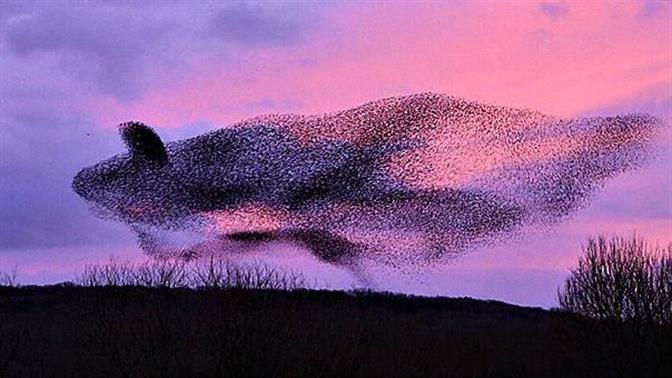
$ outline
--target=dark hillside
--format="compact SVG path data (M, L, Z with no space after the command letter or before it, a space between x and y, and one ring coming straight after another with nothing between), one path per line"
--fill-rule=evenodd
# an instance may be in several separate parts
M349 293L328 291L222 290L166 289L135 287L78 287L66 286L0 288L0 375L4 377L215 377L347 377L351 376L412 377L637 376L663 376L672 369L672 363L662 357L672 355L672 331L668 328L603 324L562 313L467 298L430 298L366 292Z

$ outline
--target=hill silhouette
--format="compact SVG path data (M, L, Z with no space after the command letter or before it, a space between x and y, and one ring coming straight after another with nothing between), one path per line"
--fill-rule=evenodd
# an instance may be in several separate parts
M644 376L663 376L672 369L672 362L664 357L672 354L672 329L657 326L645 327L597 322L561 312L469 298L429 298L386 293L297 290L212 289L125 287L84 287L67 283L55 286L0 287L0 377L195 377L343 377L347 376L408 377Z

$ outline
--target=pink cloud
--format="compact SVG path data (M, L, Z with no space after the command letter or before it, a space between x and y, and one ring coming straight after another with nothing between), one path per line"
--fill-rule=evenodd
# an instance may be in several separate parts
M538 5L533 3L496 3L488 4L446 3L368 4L355 7L344 5L333 9L304 43L288 46L241 50L234 61L202 61L169 85L149 91L144 100L129 104L121 104L109 97L98 97L86 105L102 125L110 126L127 119L139 119L164 127L176 126L197 121L225 124L255 115L261 110L246 105L263 100L276 101L281 104L289 99L301 105L300 113L312 113L338 110L381 97L419 91L436 91L504 105L533 108L553 115L568 116L626 98L651 86L668 85L672 82L670 51L663 48L671 43L669 24L670 6L665 7L646 20L641 19L641 5L634 3L611 4L591 2L569 3L562 18L539 17Z

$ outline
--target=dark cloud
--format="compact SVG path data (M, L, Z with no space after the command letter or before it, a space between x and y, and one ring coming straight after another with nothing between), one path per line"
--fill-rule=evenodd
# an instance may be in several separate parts
M310 26L314 23L312 10L306 6L296 5L279 9L270 9L247 3L239 3L239 4L220 10L211 21L211 29L213 37L229 42L246 45L283 45L295 43L303 40Z
M567 5L563 3L555 2L543 2L539 4L539 9L544 15L553 19L559 18L564 16L569 13L569 9Z
M163 84L177 76L174 72L183 70L194 62L216 56L219 61L228 57L230 44L221 44L222 40L234 43L239 48L253 48L263 46L280 46L303 40L309 27L314 20L318 7L293 5L281 7L270 3L250 4L232 4L221 10L221 4L182 2L171 3L173 6L161 6L164 3L80 2L65 6L60 2L9 2L0 20L3 50L23 59L22 64L40 65L51 62L72 79L123 101L139 99L147 88Z
M669 13L671 7L669 2L656 0L645 0L640 2L641 6L641 9L639 13L640 17L645 20L649 20L652 18L665 15L665 13Z
M5 27L5 41L12 52L24 56L42 53L55 54L66 72L80 79L92 79L100 91L125 100L138 97L141 93L143 81L142 77L147 67L149 53L159 48L175 34L175 24L167 20L150 20L139 15L114 9L93 3L69 7L53 4L45 3L44 7L11 18Z

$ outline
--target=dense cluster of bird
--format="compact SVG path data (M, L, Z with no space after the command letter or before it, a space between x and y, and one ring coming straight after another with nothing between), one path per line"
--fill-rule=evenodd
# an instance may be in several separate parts
M486 105L445 95L428 93L377 100L348 110L320 115L264 115L185 140L164 144L152 129L136 121L119 126L128 151L79 172L72 188L102 215L126 222L137 232L142 248L152 255L190 258L213 254L236 254L260 243L291 242L310 250L321 261L346 267L361 273L363 259L395 265L428 264L450 258L473 247L502 240L530 228L551 225L574 213L613 175L642 166L660 122L657 118L640 114L606 117L559 119L533 111Z

